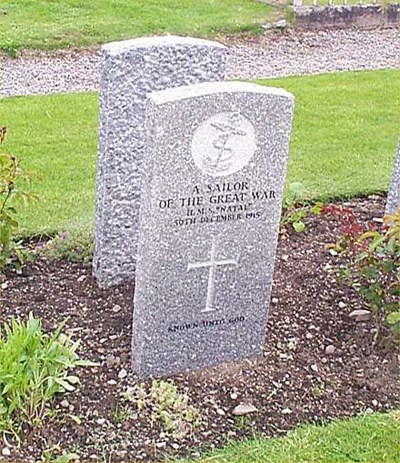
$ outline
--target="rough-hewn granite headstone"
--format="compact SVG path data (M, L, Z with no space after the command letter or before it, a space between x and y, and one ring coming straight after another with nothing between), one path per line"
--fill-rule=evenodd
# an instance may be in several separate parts
M133 368L141 377L179 372L260 354L264 341L285 174L294 97L284 90L245 83L228 82L197 85L153 93L149 98L147 117L148 141L151 151L146 159L146 177L143 183L138 258L136 273L133 337Z
M108 286L133 279L134 275L140 200L140 183L142 168L141 163L146 154L144 139L144 113L147 94L152 91L202 82L223 80L225 71L226 48L218 43L199 39L169 36L145 38L107 44L102 49L102 67L100 87L100 111L99 144L97 170L95 242L93 272L100 286Z
M397 148L397 152L395 160L393 172L390 186L386 203L385 214L394 214L400 206L400 139L399 139Z

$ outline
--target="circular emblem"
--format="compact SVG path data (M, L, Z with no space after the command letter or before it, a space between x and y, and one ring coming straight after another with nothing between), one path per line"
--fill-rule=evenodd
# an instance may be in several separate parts
M245 117L237 112L223 112L215 115L203 122L196 130L193 137L191 148L192 156L197 167L204 173L213 177L226 176L235 173L244 167L251 159L256 149L256 138L253 124Z

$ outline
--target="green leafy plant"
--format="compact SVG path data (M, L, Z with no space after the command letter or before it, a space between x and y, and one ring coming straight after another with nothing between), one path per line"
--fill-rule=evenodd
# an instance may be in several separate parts
M326 207L323 212L337 218L341 223L341 238L334 246L335 250L345 255L349 262L340 273L341 279L357 290L373 314L377 328L377 338L383 323L391 328L396 335L400 335L400 208L395 214L385 216L382 223L373 222L363 223L359 222L351 210L340 206L331 205Z
M45 244L42 250L44 254L50 258L66 259L75 262L88 262L91 260L93 253L93 238L92 234L86 231L72 231L68 233L64 231L59 234Z
M165 429L174 439L183 439L195 427L199 426L201 420L199 411L194 407L189 404L189 396L179 391L176 385L170 382L153 380L149 391L142 385L139 384L134 387L128 389L122 396L124 400L135 403L139 411L147 409L151 411L151 418L152 422L160 421Z
M251 417L244 415L240 416L236 416L235 419L235 425L238 431L242 431L246 429L247 428L251 427Z
M41 457L41 461L44 463L69 463L73 461L79 461L80 457L76 451L61 451L60 445L56 444L49 448L43 451Z
M128 420L131 415L128 404L122 407L118 405L117 406L113 411L112 413L112 417L116 423L122 423Z
M80 366L94 366L94 363L78 359L77 351L80 342L73 342L70 337L61 334L62 325L52 334L45 334L42 329L41 322L30 313L27 321L23 322L14 320L4 323L0 331L0 431L4 436L11 435L18 439L24 426L33 427L38 426L45 417L52 414L51 403L57 393L73 392L79 381L78 377L70 374L70 370Z
M25 206L30 202L38 198L30 192L31 184L31 177L21 168L19 160L11 154L0 152L0 271L4 269L6 265L11 264L17 267L23 264L27 254L21 242L16 241L16 236L19 230L18 211L18 207ZM0 145L3 143L6 132L6 127L0 127Z
M306 227L304 220L309 214L319 214L322 204L317 202L314 206L309 206L307 203L307 196L305 192L305 188L303 184L299 182L293 182L289 184L288 192L283 201L283 208L280 225L281 227L281 233L286 233L289 225L297 233L302 233Z

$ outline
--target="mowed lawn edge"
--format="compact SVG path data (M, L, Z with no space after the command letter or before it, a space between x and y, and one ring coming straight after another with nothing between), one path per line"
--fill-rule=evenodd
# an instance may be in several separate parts
M81 47L100 44L110 41L149 35L171 34L207 37L214 37L220 34L234 33L246 31L253 33L260 33L262 24L286 15L284 10L253 0L174 0L138 0L131 2L124 0L98 0L90 2L82 0L58 0L50 2L46 0L10 0L0 7L0 49L11 54L19 49L33 49L50 50L68 47Z
M303 463L317 462L322 463L343 463L348 462L371 463L396 463L400 461L400 442L398 438L400 431L400 411L394 411L386 414L378 413L370 414L365 413L350 419L337 419L326 425L305 424L288 432L285 436L269 439L258 436L238 442L232 442L223 448L210 453L197 461L201 463L286 463L290 462Z
M400 109L400 70L389 70L330 74L258 81L264 85L283 87L295 95L295 113L286 185L292 182L301 182L310 198L325 200L358 196L387 191L389 183L400 125L399 117ZM94 193L98 116L98 93L82 93L8 98L0 100L0 124L8 127L9 132L4 148L18 156L27 169L35 173L34 188L41 200L22 213L22 234L29 235L73 229L91 229L93 225L95 197Z

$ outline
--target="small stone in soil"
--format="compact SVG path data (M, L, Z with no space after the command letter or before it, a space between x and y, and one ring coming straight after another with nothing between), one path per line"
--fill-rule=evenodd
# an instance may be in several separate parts
M121 369L118 374L118 378L121 379L122 379L126 378L128 374L126 369Z
M242 416L248 414L257 412L258 410L254 405L250 404L239 404L233 409L232 414L235 416Z
M353 319L357 322L369 321L372 315L373 314L369 311L364 309L356 309L349 314L349 318Z
M112 355L111 354L108 358L107 356L106 364L108 368L112 368L113 366L118 364L120 360L119 358Z
M9 448L8 447L4 447L2 450L2 452L1 452L3 456L7 457L11 455L11 452Z
M335 348L333 345L328 345L325 350L325 353L328 355L333 355L336 349Z

